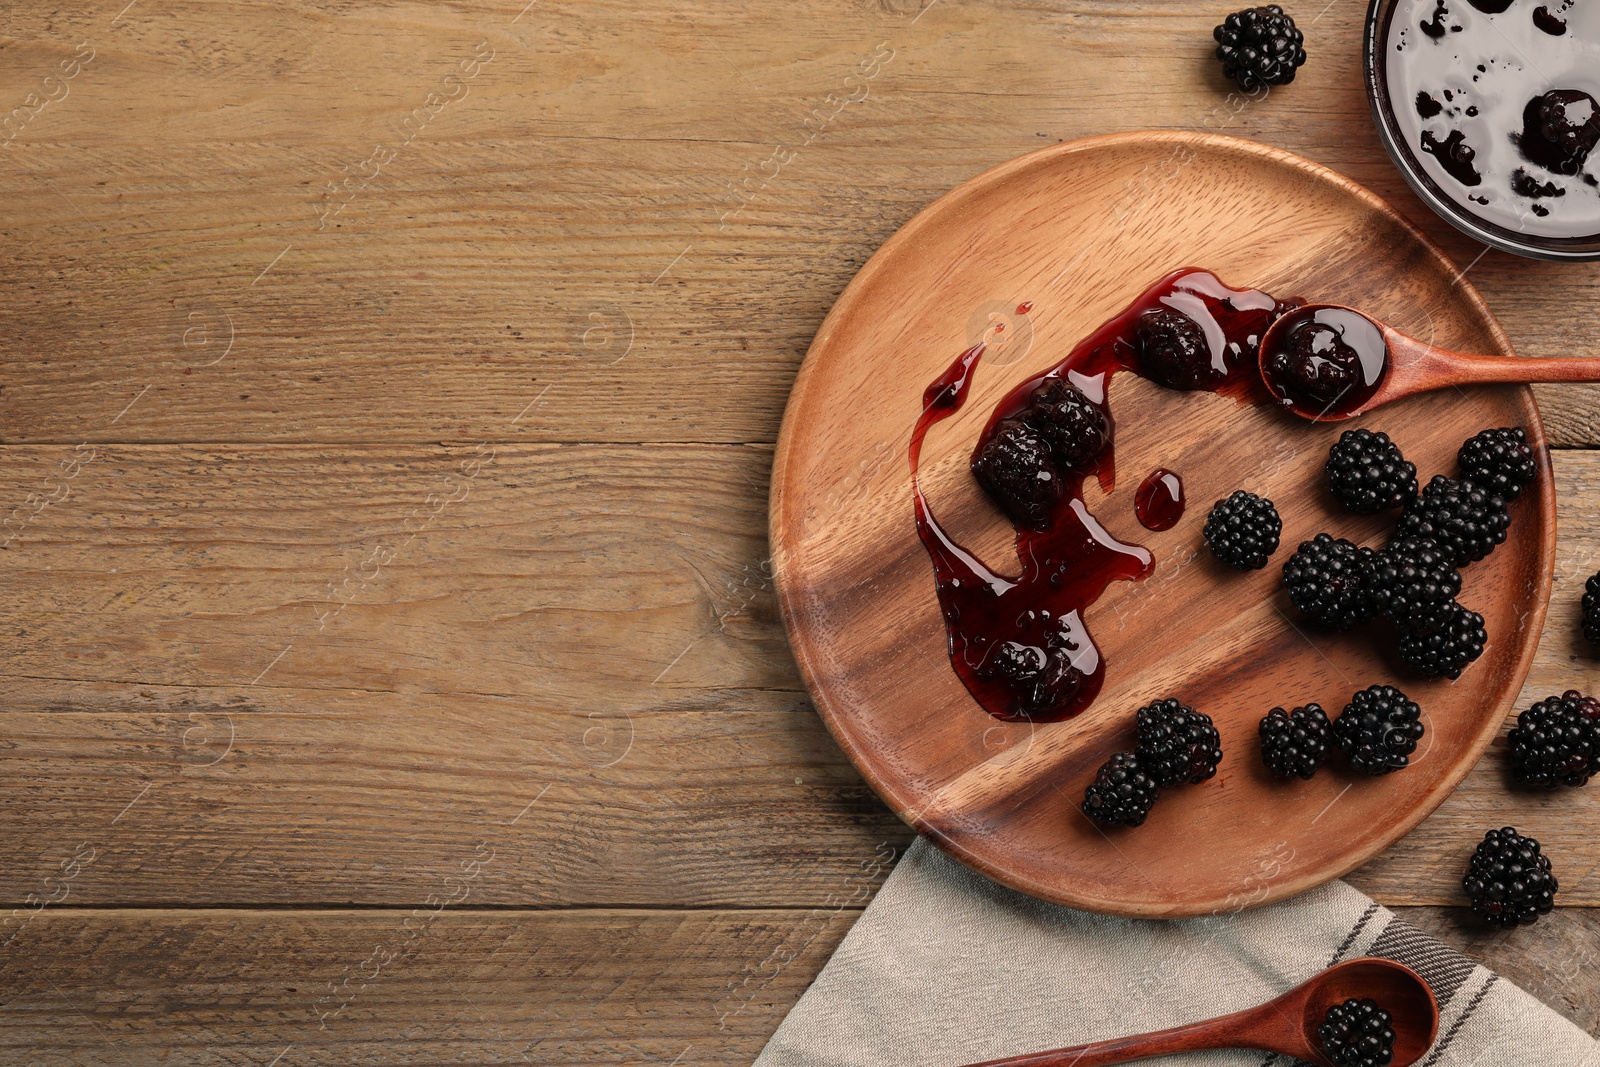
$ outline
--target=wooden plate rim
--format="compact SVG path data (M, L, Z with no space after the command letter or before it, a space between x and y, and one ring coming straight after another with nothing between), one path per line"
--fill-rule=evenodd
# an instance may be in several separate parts
M1228 897L1172 904L1148 904L1076 892L1013 872L948 838L921 818L898 784L879 775L851 734L814 669L808 645L799 639L801 598L787 578L789 550L785 529L793 524L788 503L800 499L799 487L790 493L788 463L801 408L808 402L810 380L836 324L848 318L875 276L895 253L961 202L1032 167L1047 166L1060 157L1125 145L1181 145L1257 157L1262 162L1298 170L1316 181L1333 186L1401 227L1442 269L1459 274L1457 284L1468 306L1488 329L1500 353L1516 355L1510 340L1479 292L1431 238L1372 191L1332 169L1288 151L1250 140L1203 132L1150 130L1096 135L1038 149L998 165L961 183L921 210L878 249L850 281L822 322L803 360L787 402L775 453L769 497L769 535L775 588L786 635L804 683L830 734L866 781L903 821L954 857L1001 884L1043 900L1102 913L1151 918L1183 917L1241 910ZM1485 720L1467 755L1404 815L1393 822L1393 832L1300 876L1271 882L1244 907L1251 908L1286 899L1343 876L1393 845L1429 816L1459 785L1498 734L1531 668L1549 603L1554 567L1556 515L1553 475L1543 423L1530 387L1520 387L1527 433L1535 451L1544 492L1538 494L1542 535L1537 546L1537 569L1543 579L1530 610L1513 681L1497 699L1499 714Z

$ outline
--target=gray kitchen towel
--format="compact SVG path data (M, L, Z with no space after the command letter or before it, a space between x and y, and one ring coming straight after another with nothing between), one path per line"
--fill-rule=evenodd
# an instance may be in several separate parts
M1600 1067L1600 1046L1585 1033L1521 989L1434 940L1340 881L1287 902L1231 915L1176 921L1129 920L1102 916L1036 901L977 875L919 837L757 1060L757 1067L946 1067L1153 1030L1240 1010L1265 1001L1340 960L1370 955L1403 961L1429 980L1441 1005L1440 1037L1422 1067ZM1282 1059L1260 1053L1212 1052L1149 1060L1168 1067L1290 1067Z

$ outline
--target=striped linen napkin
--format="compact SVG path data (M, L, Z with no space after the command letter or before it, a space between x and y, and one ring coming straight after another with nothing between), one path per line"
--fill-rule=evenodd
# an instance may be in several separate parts
M977 875L919 837L757 1060L756 1067L946 1067L1159 1029L1240 1010L1264 1002L1339 960L1377 955L1409 964L1429 981L1442 1008L1439 1038L1422 1067L1600 1067L1600 1044L1525 991L1431 938L1340 881L1286 902L1233 915L1174 921L1116 919L1040 902ZM1209 1052L1146 1061L1171 1067L1291 1067L1283 1058L1256 1052Z

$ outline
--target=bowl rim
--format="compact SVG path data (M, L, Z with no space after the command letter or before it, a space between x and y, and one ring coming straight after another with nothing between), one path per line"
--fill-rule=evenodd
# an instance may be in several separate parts
M1554 262L1576 262L1600 260L1600 234L1558 238L1521 234L1481 219L1448 196L1421 167L1405 143L1394 116L1383 69L1377 60L1385 42L1379 41L1381 23L1386 23L1398 0L1369 0L1364 30L1363 51L1364 80L1375 127L1388 155L1413 191L1437 214L1461 231L1487 245L1525 257Z

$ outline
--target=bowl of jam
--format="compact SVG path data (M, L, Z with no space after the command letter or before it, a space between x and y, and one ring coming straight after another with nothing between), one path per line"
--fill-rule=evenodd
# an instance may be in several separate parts
M1600 0L1371 0L1366 27L1364 72L1378 130L1385 147L1416 193L1445 219L1480 241L1514 253L1547 260L1600 260Z

